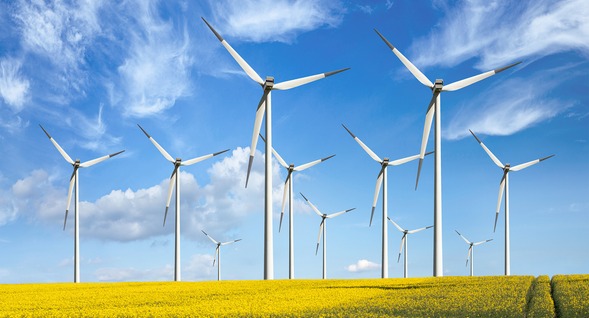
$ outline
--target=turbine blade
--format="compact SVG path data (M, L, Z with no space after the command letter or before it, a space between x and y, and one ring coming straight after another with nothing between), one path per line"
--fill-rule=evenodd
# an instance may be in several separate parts
M317 207L310 202L302 193L300 193L307 202L311 207L316 214L322 217L323 217L323 214L319 211Z
M325 219L326 218L323 218L320 224L319 231L318 239L316 247L316 254L317 256L318 249L320 242L320 240L322 235Z
M126 150L124 150L108 155L102 157L91 160L88 161L80 164L80 167L89 167L96 164L106 160L119 154L125 151Z
M349 209L342 211L330 214L325 216L327 218L333 218L335 217L351 211L356 209L354 208L350 208L352 209Z
M336 155L332 155L327 157L313 161L296 167L294 167L294 171L303 171L311 167L329 159L335 156Z
M425 153L432 124L435 111L435 107L433 107L436 101L439 92L434 92L427 111L425 120L421 146L420 151L418 169L415 189L417 189L420 175L421 168L422 166L424 156L425 158Z
M344 125L342 123L342 125L354 139L365 151L372 159L380 163L382 163L383 160L381 159L368 147L357 137Z
M219 245L217 245L214 258L213 263L212 267L213 266L214 266L218 256L219 252L219 247L220 249Z
M68 163L73 164L74 164L74 162L71 158L61 147L49 134L41 125L39 125L53 144L55 146L62 156Z
M215 240L203 230L201 230L214 244L218 244L220 243Z
M473 245L476 246L492 241L494 239L488 239L486 240L474 243Z
M231 149L227 149L222 151L206 155L196 158L184 161L181 162L181 166L187 166L192 165L196 163L200 162L218 155L226 152L230 150Z
M508 171L505 171L501 180L499 190L498 199L497 203L495 220L494 227L494 231L495 233L498 217L499 213L503 195L505 190L505 182Z
M383 174L386 173L385 168L386 170L386 166L383 165L378 175L376 182L375 190L374 194L370 220L369 226L371 226L375 209L383 180Z
M406 235L408 234L404 233L404 236L403 234L400 246L398 258L398 262L399 262L401 254L403 249L404 243L406 239Z
M503 168L504 166L504 165L484 144L472 131L472 130L469 129L469 130L474 137L488 155L492 160L498 167Z
M403 164L417 159L421 157L420 156L418 153L417 155L415 155L399 159L389 162L388 166L389 165L394 166L402 165ZM423 156L430 154L428 153Z
M75 174L77 169L78 168L74 167L74 170L70 178L70 182L69 184L67 202L63 230L65 230L67 219L68 213L70 208L72 195L73 191L73 187L75 183Z
M398 50L380 33L375 29L375 31L393 52L400 60L405 66L414 76L416 79L424 85L430 88L434 86L432 82L416 67Z
M281 226L284 214L285 206L288 190L290 183L291 171L289 171L286 179L284 185L283 195L282 202L280 219L279 228L279 233L281 230Z
M455 91L480 81L494 75L507 69L516 66L522 62L518 62L507 66L493 70L477 75L443 86L442 91Z
M469 248L467 257L466 262L466 266L468 266L469 259L471 258L472 252L472 248L474 247L470 246Z
M245 187L247 188L248 183L255 152L257 144L258 137L260 133L262 122L264 116L266 105L266 98L270 91L269 90L265 90L259 105L256 112L253 132L250 150L250 154L246 179Z
M455 230L458 235L468 244L470 244L472 243L461 234L456 230Z
M152 143L164 157L167 160L173 163L175 162L175 160L163 147L159 145L156 140L152 137L138 124L137 123L138 126L148 138Z
M264 82L262 79L248 63L231 47L227 41L225 41L219 33L203 18L202 19L215 35L226 49L250 78L255 81L263 86Z
M279 161L280 165L287 169L289 168L289 166L285 161L278 153L273 146L272 151L272 152L278 161ZM264 137L260 134L259 135L259 136L265 144L266 141Z
M241 239L238 239L234 240L226 242L220 243L221 246L223 246L234 243L240 241L241 241Z
M350 68L346 68L335 71L328 72L296 79L278 83L273 86L273 89L280 90L287 90L293 88L319 80L335 74L340 73L349 69Z
M165 213L163 224L164 227L165 225L167 216L171 200L175 182L177 177L177 173L178 167L175 167L175 168L170 178L169 186L168 189Z
M412 234L417 233L419 232L433 227L434 226L429 226L425 227L413 230L408 231L408 234Z
M401 232L404 232L404 229L403 229L395 222L389 217L387 215L387 219Z
M550 158L554 156L555 155L551 155L549 156L531 161L526 163L514 166L509 169L511 171L518 171L524 169L528 167L536 164L540 162Z

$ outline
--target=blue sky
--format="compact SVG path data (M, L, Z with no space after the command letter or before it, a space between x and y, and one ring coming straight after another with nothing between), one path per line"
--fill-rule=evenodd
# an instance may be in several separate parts
M433 81L441 77L448 83L522 60L520 65L469 87L442 95L443 167L443 243L445 275L468 275L465 263L468 247L455 232L455 228L472 241L495 240L475 249L475 275L503 274L503 211L493 234L494 213L501 172L467 131L472 128L501 161L517 164L553 154L557 156L520 172L510 173L512 274L523 275L586 273L589 267L589 99L589 4L585 1L328 1L181 1L0 1L0 148L0 283L65 282L73 280L73 217L62 231L70 168L37 125L41 123L72 157L87 160L125 149L124 154L80 171L81 281L148 281L173 279L173 217L162 227L168 179L173 169L137 127L140 123L172 156L187 159L230 148L228 153L182 169L182 280L209 280L217 278L212 263L215 247L200 231L204 230L220 241L243 239L222 249L222 275L224 279L262 279L263 271L263 143L259 142L249 187L243 188L256 106L262 91L247 77L199 17L205 17L262 77L274 76L277 82L348 67L352 70L292 90L273 92L274 147L288 163L301 164L336 153L335 157L295 176L295 193L302 192L325 214L355 207L357 209L328 222L328 278L380 277L380 217L368 228L374 185L379 167L342 128L343 123L381 157L400 158L419 153L426 108L432 93L417 81L373 31L375 27ZM417 162L389 169L389 216L409 230L433 224L433 160L425 160L418 191L414 190ZM314 252L320 220L298 194L295 203L295 277L321 278L321 259ZM285 171L274 161L274 228L275 278L288 278L288 233L277 229ZM409 276L432 276L433 230L409 236ZM402 263L396 263L401 234L389 225L389 276L402 277Z

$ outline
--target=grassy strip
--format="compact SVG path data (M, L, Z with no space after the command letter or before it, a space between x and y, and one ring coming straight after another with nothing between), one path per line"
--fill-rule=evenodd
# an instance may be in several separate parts
M64 317L110 317L114 316L137 317L240 317L246 316L261 317L273 316L312 317L383 317L554 317L554 310L550 305L550 287L546 275L535 279L530 276L497 276L493 277L458 277L391 279L237 281L182 283L167 282L153 283L104 283L0 285L0 317L22 317L41 316ZM589 317L589 275L575 277L563 276L555 277L552 282L559 317Z
M552 279L552 295L555 304L557 317L565 318L580 317L584 318L589 317L589 275L555 275Z

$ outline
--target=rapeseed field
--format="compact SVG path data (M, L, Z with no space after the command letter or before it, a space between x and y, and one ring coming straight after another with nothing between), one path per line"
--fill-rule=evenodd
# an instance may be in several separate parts
M240 281L124 283L80 283L0 285L0 317L192 317L261 317L276 316L301 317L525 317L532 308L546 307L546 299L550 294L550 286L547 281L548 277L537 279L531 276L491 277L453 277L393 279ZM589 311L589 275L559 276L551 283L560 298L555 297L555 307L565 313L569 305L572 313ZM580 297L574 294L579 288L585 291ZM535 314L549 312L542 309Z

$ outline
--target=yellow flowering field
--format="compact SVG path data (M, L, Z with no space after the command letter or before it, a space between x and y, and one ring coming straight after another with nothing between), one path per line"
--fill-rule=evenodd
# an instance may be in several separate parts
M558 317L589 317L589 275L555 275L552 279L552 292Z
M80 283L0 285L0 317L50 316L55 317L190 317L250 316L365 317L524 317L535 294L547 296L544 289L534 293L531 287L536 278L530 276L456 277L393 279L239 281L122 283ZM589 289L589 274L579 283L585 287L585 308Z

